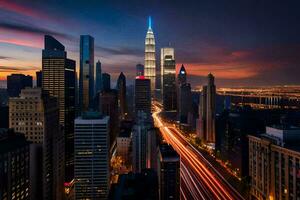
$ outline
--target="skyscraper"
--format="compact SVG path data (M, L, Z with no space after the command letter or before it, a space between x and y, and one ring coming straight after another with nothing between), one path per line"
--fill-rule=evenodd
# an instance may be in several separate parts
M179 119L180 123L187 123L188 121L188 115L192 108L192 103L185 103L188 102L192 102L192 97L191 88L190 84L187 83L187 76L186 71L184 66L182 65L179 71L177 78L177 105L178 113L177 111L178 117L178 121Z
M38 71L36 73L36 87L38 87L42 88L42 70Z
M64 164L63 160L64 156L64 152L63 148L64 138L63 132L59 130L58 108L57 99L54 97L50 97L46 92L42 92L42 88L26 88L21 91L20 97L9 98L9 120L10 124L9 127L14 129L14 130L23 134L28 141L32 142L31 147L30 159L33 161L30 165L31 173L30 172L31 192L30 196L34 199L40 198L41 192L40 187L45 186L44 192L45 198L48 196L52 197L53 193L62 195L62 190L64 179L63 172ZM44 178L42 178L43 164L42 159L44 159L44 173L45 171ZM42 145L45 148L42 150ZM44 180L45 185L43 183Z
M102 116L98 113L92 112L87 112L83 113L82 117L75 119L75 164L75 199L107 199L109 190L110 179L109 164L110 161L109 156L109 116Z
M181 123L188 123L188 116L192 109L192 96L191 87L189 83L186 83L179 85L178 92L178 119L180 122Z
M21 91L21 89L23 89L26 87L32 87L32 76L27 75L27 76L23 74L12 74L8 76L7 77L7 88L8 96L11 97L18 97Z
M150 79L151 85L151 92L154 96L156 77L156 67L155 48L155 41L154 34L152 28L151 16L150 18L149 16L148 23L148 30L146 35L145 44L145 57L144 72L144 76L148 79Z
M80 38L80 68L79 89L79 101L81 113L88 110L88 108L92 107L92 102L93 102L95 86L94 85L94 73L95 75L94 68L94 39L92 36L88 35L81 35Z
M147 168L147 141L148 133L150 129L152 126L151 121L149 121L149 117L148 117L147 113L146 113L142 111L138 111L136 115L136 123L133 128L132 137L133 166L133 171L136 172L141 172L142 170Z
M119 117L118 106L118 94L116 90L107 90L100 93L99 94L99 109L103 115L109 116L110 118L109 124L110 126L110 144L112 145L115 141L118 132L119 126L119 120L118 115Z
M159 199L161 200L168 199L172 199L179 200L180 198L180 158L179 156L174 149L170 145L166 144L161 144L159 148L158 157L158 163L159 195Z
M187 83L187 74L184 66L183 63L180 69L178 74L177 81L178 87L183 84Z
M164 68L164 64L165 58L166 56L170 56L174 59L175 59L174 52L174 48L167 47L165 48L161 48L160 63L161 75L160 73L161 77L161 98L163 95L163 82Z
M172 48L163 48L161 49L161 53L162 81L162 93L163 107L165 111L176 110L177 106L177 102L176 81L176 68L174 54L174 49Z
M151 114L151 86L150 79L145 79L145 77L143 76L137 76L135 80L135 113L137 116L138 111L142 111L146 113L149 117Z
M215 109L216 105L216 87L214 84L214 76L210 73L207 78L208 82L208 84L202 88L202 92L200 97L199 112L199 117L197 126L197 135L207 143L215 143L215 117L216 113Z
M119 76L117 81L118 99L118 104L120 115L120 119L124 119L126 117L127 113L126 93L126 78L122 71Z
M144 65L140 64L137 64L136 67L136 76L144 76Z
M73 156L74 152L73 147L74 129L75 107L75 87L76 65L75 61L67 58L67 54L63 45L53 37L45 34L45 47L42 52L42 71L43 69L42 84L43 90L47 91L52 96L58 98L59 108L59 121L61 125L63 125L64 130L66 155L66 180L69 181L73 178Z
M98 62L96 64L96 87L95 85L96 92L95 90L96 94L101 91L102 91L103 86L102 83L102 74L101 63L98 59Z
M103 91L109 91L111 89L111 85L110 74L106 73L103 73L102 76L102 81Z

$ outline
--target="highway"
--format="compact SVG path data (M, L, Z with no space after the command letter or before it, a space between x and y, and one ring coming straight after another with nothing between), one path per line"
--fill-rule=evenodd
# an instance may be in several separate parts
M156 126L159 128L165 141L171 145L177 151L181 158L181 199L214 199L225 200L230 199L235 200L244 199L223 177L202 155L201 153L190 144L176 127L170 124L162 119L159 114L161 111L161 107L158 103L154 102L153 105L154 111L152 115Z

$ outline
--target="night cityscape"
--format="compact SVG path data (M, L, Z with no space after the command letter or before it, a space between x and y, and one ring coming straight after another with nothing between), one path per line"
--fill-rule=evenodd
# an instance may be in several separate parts
M196 200L300 200L300 24L300 2L290 0L284 1L269 0L171 1L154 1L47 0L0 0L0 200Z

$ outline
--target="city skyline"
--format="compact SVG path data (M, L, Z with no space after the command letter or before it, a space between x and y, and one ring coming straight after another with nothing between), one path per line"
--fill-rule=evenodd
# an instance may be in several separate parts
M299 14L296 9L297 5L291 2L286 4L261 2L234 3L230 6L222 1L218 5L205 2L192 3L186 5L176 1L172 5L165 3L151 2L145 7L138 2L132 2L128 5L123 3L99 3L95 1L85 4L81 1L75 2L65 1L60 8L51 0L47 6L40 1L33 1L29 4L25 4L20 1L8 1L2 0L0 5L0 26L1 30L0 43L0 79L4 80L10 73L22 73L34 76L36 71L41 69L40 51L43 47L43 38L45 34L53 35L65 45L71 59L77 60L77 72L79 72L79 38L81 34L89 34L95 38L95 60L100 60L103 66L103 71L111 73L114 81L122 70L133 84L136 63L143 63L144 55L144 37L147 30L147 19L150 14L153 20L152 26L156 34L156 54L159 54L159 49L168 46L170 42L176 51L177 69L184 63L190 75L190 81L194 88L204 83L206 75L210 72L217 77L216 82L218 86L232 86L238 83L242 86L300 84L297 74L299 74L297 53L300 48L300 41L298 37L300 30L296 25ZM184 15L179 12L184 9L188 11ZM98 9L104 12L93 12ZM84 26L87 21L89 26ZM272 13L277 13L275 17ZM82 12L78 12L81 8Z

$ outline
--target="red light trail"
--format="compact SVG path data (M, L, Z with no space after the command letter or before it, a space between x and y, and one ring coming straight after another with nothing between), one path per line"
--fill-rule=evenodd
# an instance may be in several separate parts
M239 199L244 199L223 177L202 155L199 151L192 146L184 137L178 129L163 121L163 119L159 115L161 109L158 104L159 103L154 103L154 108L153 117L155 121L155 124L160 130L164 139L178 152L181 158L181 195L182 199Z

